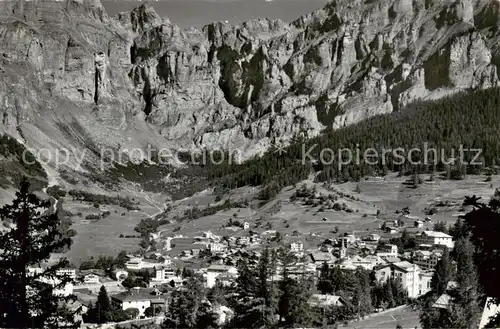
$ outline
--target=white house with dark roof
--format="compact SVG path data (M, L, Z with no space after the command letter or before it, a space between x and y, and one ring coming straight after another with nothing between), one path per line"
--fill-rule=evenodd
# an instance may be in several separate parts
M212 242L214 243L209 243L208 248L212 254L213 253L221 252L226 249L226 245L216 242Z
M431 283L432 277L434 273L433 271L424 271L419 273L419 294L420 296L425 294L431 290Z
M143 261L142 258L136 257L132 258L130 258L126 263L125 265L127 269L138 270L142 269L142 267L141 265Z
M420 294L420 275L421 271L418 266L407 261L403 261L379 266L375 270L375 275L378 281L383 283L389 279L392 278L400 280L403 286L408 293L408 297L413 298L417 298Z
M155 277L151 280L155 282L153 283L159 284L169 282L172 278L172 277L176 276L176 269L172 267L163 265L160 266L157 266L153 269L155 269Z
M91 272L86 274L83 277L83 283L86 284L98 284L101 282L101 278L99 274L95 272Z
M386 264L386 261L380 257L376 255L369 255L365 257L364 256L365 263L366 261L369 265L366 267L365 268L369 270L373 270L376 266L380 266Z
M309 256L312 262L313 263L319 265L319 264L323 264L325 262L329 264L334 264L337 260L337 258L330 253L326 252L316 251L312 251Z
M451 249L454 245L453 241L451 236L445 233L436 231L425 231L421 233L416 235L416 242L419 246L420 244L433 245L442 245L447 247Z
M133 288L130 291L111 296L111 300L114 305L124 310L131 308L137 308L139 311L139 315L144 315L145 310L152 305L157 306L161 306L165 311L166 300L167 296L159 294L156 290L152 289Z
M310 275L315 274L317 270L317 266L315 264L309 263L304 263L300 262L302 263L296 263L292 265L287 266L288 275L292 278L297 279L302 277L305 275Z
M412 262L417 265L421 268L427 270L433 270L442 256L442 251L436 251L418 250L413 253L412 258Z
M250 237L246 236L241 236L243 237L238 237L237 242L237 244L241 246L245 246L250 244Z
M221 275L237 275L237 270L235 266L221 265L213 264L208 267L206 271L206 284L208 288L210 288L214 286L216 282L216 278Z
M355 255L355 256L347 258L340 260L339 265L340 268L348 270L354 270L358 268L359 267L369 270L374 269L372 268L376 265L371 261L373 260L368 260L358 255Z
M396 263L401 261L402 260L398 257L388 256L380 256L381 259L385 261L385 263Z
M380 235L373 233L374 234L370 234L365 237L366 242L367 241L378 242L380 239L381 238Z
M290 248L291 252L297 253L302 252L303 252L304 248L304 243L303 245L302 241L292 241L290 244Z
M74 280L76 279L76 269L72 268L61 268L56 271L56 275L61 276L66 276Z
M392 244L380 244L377 248L377 256L381 257L384 256L397 257L398 255L398 248L396 245Z

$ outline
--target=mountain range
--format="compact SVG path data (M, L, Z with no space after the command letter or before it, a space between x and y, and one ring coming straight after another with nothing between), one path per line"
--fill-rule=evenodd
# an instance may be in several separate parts
M237 25L219 22L199 28L182 29L156 13L152 6L143 4L133 10L109 17L99 0L17 0L0 3L0 101L2 113L0 131L14 138L34 153L53 159L60 149L69 150L67 160L56 168L53 162L44 161L43 168L51 182L97 170L101 166L103 150L126 154L125 160L134 158L131 149L164 149L188 152L217 149L240 152L243 160L262 154L272 146L288 144L297 137L312 138L327 130L333 130L353 124L375 115L396 112L416 101L438 99L462 91L498 87L498 67L500 63L499 12L500 2L489 0L333 0L324 7L289 23L280 20L256 19Z

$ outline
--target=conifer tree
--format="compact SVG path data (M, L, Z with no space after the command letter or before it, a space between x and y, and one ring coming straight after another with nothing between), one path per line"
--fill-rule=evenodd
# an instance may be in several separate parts
M218 323L218 317L216 313L214 312L212 304L207 300L204 300L201 304L199 308L198 307L196 322L196 328L217 328L218 326L217 321Z
M468 229L466 223L461 219L463 218L458 218L454 225L450 227L449 231L448 229L450 235L452 236L455 241L467 236L468 234Z
M387 303L388 308L391 308L395 306L395 303L393 295L393 290L391 286L390 282L386 282L388 283L384 286L385 294L385 299Z
M318 317L316 313L308 302L313 292L314 282L311 278L303 277L297 280L289 279L290 291L291 291L290 296L288 313L285 319L285 326L294 328L301 327L311 327Z
M464 221L470 234L470 239L475 247L475 262L479 276L479 280L482 289L487 296L496 299L498 304L500 304L500 287L497 283L500 273L500 255L497 250L500 250L500 215L500 203L494 195L493 199L487 204L480 202L480 198L474 197L467 197L463 205L471 205L475 208L464 216Z
M57 270L67 266L68 262L64 259L49 267L41 268L54 252L70 246L72 240L68 237L63 237L58 229L60 222L49 200L44 201L32 193L27 178L21 180L20 188L11 204L4 205L0 210L0 217L3 222L12 224L10 229L0 232L0 327L17 328L48 327L56 328L63 323L69 327L78 325L74 320L75 312L70 312L63 306L65 302L75 300L74 296L63 297L53 295L54 289L61 289L74 280L66 276L57 274ZM31 272L30 268L39 269Z
M100 324L110 322L117 322L127 320L130 318L130 314L124 310L115 306L112 304L108 294L106 288L102 285L99 291L97 300L95 304L90 306L84 318L85 322L92 323L96 323Z
M201 306L206 302L205 290L200 278L198 276L194 276L187 279L186 289L180 290L176 290L173 295L168 314L161 328L195 328L197 325L199 316L202 314L205 309ZM204 321L208 318L199 319Z
M226 305L227 301L226 300L226 290L227 290L219 280L217 280L215 284L207 293L207 297L210 302L213 303L221 305Z
M354 294L353 303L357 310L358 315L362 317L367 314L372 310L371 298L370 293L369 274L367 271L358 268L355 273L356 281L354 287Z
M452 323L459 328L475 328L478 324L478 314L479 314L477 274L473 259L474 247L468 238L463 238L456 241L454 253L457 263L457 268L456 279L458 286L456 290L453 294L453 299L451 313Z
M447 230L446 223L443 221L439 221L435 223L433 227L433 230L439 232L448 233Z
M392 294L395 306L403 305L407 300L408 294L406 289L404 288L401 280L395 278L391 278L388 282L392 290Z
M111 320L111 304L106 288L102 285L98 294L98 295L95 307L96 311L96 322L99 323L105 323Z
M329 265L325 262L324 262L320 270L320 275L318 281L317 287L320 292L324 294L329 294L333 293L333 288L330 270Z
M289 266L292 265L292 261L287 251L281 249L280 256L283 269L283 277L280 283L280 287L281 293L278 305L278 313L280 317L280 323L287 319L292 306L294 295L294 291L296 282L289 276Z
M453 251L453 255L457 263L457 269L456 273L452 274L457 283L457 287L453 289L446 291L451 297L447 308L437 309L432 306L439 295L429 296L426 300L425 304L420 314L420 322L424 328L477 328L479 319L480 310L478 302L479 298L479 293L477 281L477 274L473 259L474 248L469 239L466 237L455 242L455 247ZM439 284L444 285L444 281Z
M277 288L273 278L276 273L276 253L268 248L263 251L258 267L259 295L259 297L263 302L261 306L262 325L267 328L273 326L275 322L275 316L277 313L277 307L278 299Z
M280 319L280 325L283 325L287 327L294 327L298 326L305 327L311 326L315 319L315 315L311 307L307 302L312 294L312 290L315 282L309 278L305 277L298 279L291 278L289 272L289 267L297 262L294 256L287 250L281 250L279 255L283 269L282 279L280 283L280 296L278 306L278 312Z
M162 325L162 328L193 328L196 323L196 318L189 311L192 302L185 291L177 290L173 292L170 304L168 313Z
M349 284L344 272L339 266L334 266L330 271L330 278L332 286L332 292L335 294L348 289L348 288L353 286ZM352 275L349 279L353 279Z
M246 260L242 260L239 264L239 275L236 290L237 297L234 303L235 315L233 319L232 327L246 327L251 328L270 327L274 325L278 311L278 294L276 282L272 279L276 273L276 256L275 252L266 247L262 253L256 268L250 268Z
M448 282L452 279L453 271L449 252L447 247L445 248L442 257L438 262L435 269L433 276L431 280L431 287L434 292L439 296L445 292Z

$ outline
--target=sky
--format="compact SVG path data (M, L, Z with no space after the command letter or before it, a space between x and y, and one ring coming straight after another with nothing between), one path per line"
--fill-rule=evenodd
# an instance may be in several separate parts
M327 0L275 0L271 1L259 0L157 0L159 1L148 1L156 10L159 15L163 17L167 17L174 23L184 28L188 28L192 26L196 26L200 27L215 21L228 21L234 24L258 17L266 17L272 19L279 18L287 22L294 20L302 15L313 11L324 6ZM143 1L115 0L101 0L109 15L113 16L119 12L127 11L140 5Z

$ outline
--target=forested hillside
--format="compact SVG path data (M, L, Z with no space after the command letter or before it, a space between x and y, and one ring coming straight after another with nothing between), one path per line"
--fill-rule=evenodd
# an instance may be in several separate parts
M413 104L398 112L377 116L341 129L325 131L321 136L305 141L298 140L281 152L274 148L260 158L256 158L239 165L230 164L197 166L195 172L226 186L232 188L248 185L266 185L270 197L280 188L296 183L304 179L313 171L320 171L318 180L358 180L366 174L383 174L388 171L400 171L402 175L415 172L428 172L449 169L450 178L460 178L462 173L477 173L487 167L494 167L498 160L498 151L500 144L500 88L494 88L486 90L466 92L437 101L426 101ZM412 162L424 161L425 142L428 150L434 148L439 151L435 162L432 153L429 153L427 165L414 166L409 163L399 164L388 154L384 165L382 159L375 165L354 162L343 166L339 172L337 161L328 166L319 161L308 161L312 159L320 160L320 151L326 148L331 149L336 153L339 149L348 148L355 152L357 147L361 154L368 148L375 148L381 155L383 150L402 148L407 151L415 147L423 150L412 154ZM481 166L473 165L465 166L458 164L447 166L450 157L458 158L461 145L463 149L482 149L481 155L474 161L485 163ZM464 152L464 162L471 162L478 151ZM193 175L193 167L177 172L175 176ZM305 155L311 148L310 157ZM440 156L443 149L445 156ZM323 158L330 160L326 154ZM309 160L303 163L302 159Z

